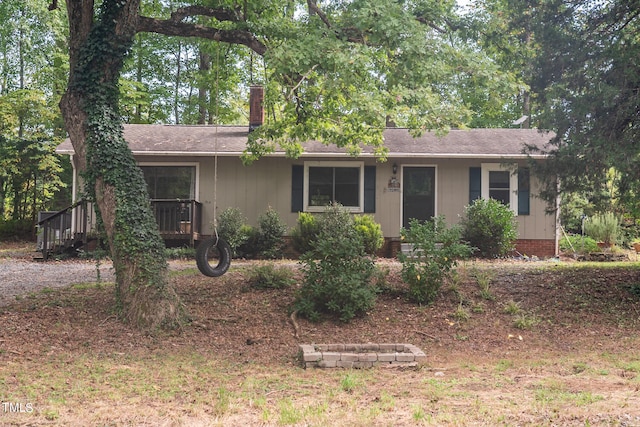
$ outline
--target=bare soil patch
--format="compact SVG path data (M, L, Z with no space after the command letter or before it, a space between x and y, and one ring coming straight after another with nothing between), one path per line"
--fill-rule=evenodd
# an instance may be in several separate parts
M199 275L194 262L186 261L172 277L193 321L179 331L148 336L120 322L115 315L113 285L108 282L53 288L25 295L0 310L0 402L29 402L37 409L27 414L0 412L0 424L29 425L79 425L96 422L112 425L341 425L346 419L353 425L430 425L465 424L485 425L579 425L590 424L640 425L640 268L636 262L619 265L511 261L498 263L468 262L461 265L459 283L446 285L434 305L418 306L407 301L398 262L382 259L378 265L389 273L375 307L368 315L345 324L330 319L316 324L299 317L300 336L296 339L290 316L297 286L279 290L259 290L251 287L246 277L252 262L234 262L230 271L220 279ZM427 353L427 361L416 371L357 373L354 389L348 391L343 382L350 374L301 369L296 352L299 343L370 343L412 343ZM162 378L134 380L123 374L130 388L119 392L121 385L101 382L74 386L78 360L92 367L99 360L145 372L152 359L194 369L194 378L181 386L187 401L159 397L157 388L169 387ZM69 370L66 386L28 378L49 369ZM319 401L327 405L287 422L284 409L315 408ZM482 293L474 276L478 271L491 277L489 292ZM247 398L247 378L273 385L264 387ZM598 396L581 405L559 393L575 396ZM223 389L230 395L226 409L218 407ZM123 405L115 416L106 409L120 399ZM55 393L69 387L64 403L57 402ZM100 390L101 398L89 394L82 386ZM212 363L226 374L223 379L213 373ZM193 387L207 377L210 384ZM507 312L507 307L518 307L519 313ZM205 402L198 397L216 395ZM71 403L82 406L65 410ZM295 261L285 265L296 268Z

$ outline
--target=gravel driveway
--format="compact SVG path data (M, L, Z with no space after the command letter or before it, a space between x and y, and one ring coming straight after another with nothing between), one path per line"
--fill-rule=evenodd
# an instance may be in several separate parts
M16 296L40 290L46 288L61 287L76 283L96 282L98 277L97 272L97 266L95 261L90 261L38 262L19 259L0 259L0 307L5 306L14 301ZM114 281L114 275L111 261L100 263L100 279L106 281Z
M32 261L24 256L20 258L0 258L0 307L5 306L15 300L16 296L38 291L44 288L64 287L76 283L93 283L98 281L98 274L96 261L83 261L78 259L63 261ZM110 282L115 281L115 276L111 260L105 260L100 262L100 280ZM194 260L168 260L169 270L181 270L197 267Z

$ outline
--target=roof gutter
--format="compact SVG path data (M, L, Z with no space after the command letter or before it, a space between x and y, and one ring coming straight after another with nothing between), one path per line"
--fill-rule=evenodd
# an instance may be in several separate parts
M518 154L509 154L487 153L479 154L447 153L389 153L386 158L410 158L433 159L474 159L478 158L485 159L505 158L514 159L525 159L529 158L538 159L545 159L549 155L539 154L528 155L520 153ZM180 157L211 157L217 154L215 152L207 151L202 151L198 152L194 151L133 151L134 156L152 156L167 157L171 156ZM351 156L347 153L325 152L303 152L300 157L303 158L313 157L342 158L377 158L373 153L363 153L357 156ZM243 155L243 152L217 152L218 157L239 157ZM266 154L265 157L284 158L288 156L283 152L277 152ZM71 155L76 154L71 150L61 150L56 153Z

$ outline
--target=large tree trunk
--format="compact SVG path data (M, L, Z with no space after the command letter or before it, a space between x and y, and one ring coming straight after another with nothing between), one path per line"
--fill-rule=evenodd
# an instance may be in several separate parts
M78 158L80 171L84 173L88 194L93 197L106 235L116 274L116 293L118 306L124 319L142 329L155 329L159 327L176 327L185 317L184 309L174 289L168 280L164 244L152 213L144 179L124 139L118 111L118 78L126 50L134 38L139 0L103 0L101 14L92 25L93 3L86 0L66 0L70 24L70 70L69 85L60 105L68 132Z
M211 125L211 116L212 116L208 110L209 103L207 98L209 93L208 85L204 83L207 81L208 73L211 67L211 59L210 55L202 51L200 47L199 56L199 70L201 78L198 83L198 103L199 109L198 124L206 124L208 119Z

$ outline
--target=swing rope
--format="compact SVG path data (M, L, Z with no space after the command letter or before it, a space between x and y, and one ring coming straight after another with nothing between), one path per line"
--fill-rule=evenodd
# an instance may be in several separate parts
M215 114L214 146L214 178L213 201L213 225L215 240L215 245L217 245L219 238L217 227L217 184L218 162L218 140L219 110L219 46L217 46L216 53L216 72L215 91L216 95Z
M215 85L216 95L215 120L214 141L214 166L213 211L213 221L214 237L206 240L197 247L196 254L196 261L199 271L203 274L210 277L219 277L226 273L229 269L232 257L232 252L228 243L223 239L219 237L217 226L217 191L218 157L218 149L219 107L219 45L216 54L216 81ZM210 263L210 249L214 248L218 257L218 263L214 268Z

